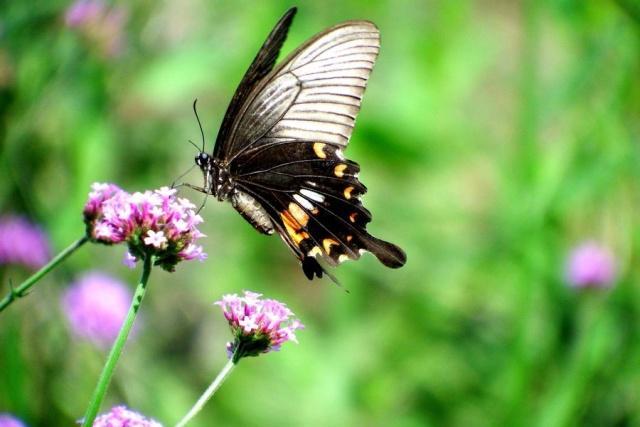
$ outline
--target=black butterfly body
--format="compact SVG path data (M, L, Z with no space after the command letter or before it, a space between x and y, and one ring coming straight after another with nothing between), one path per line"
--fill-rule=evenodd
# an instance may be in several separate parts
M301 262L304 273L310 279L326 272L315 258L319 256L332 266L349 259L358 259L363 251L372 252L384 265L394 268L404 265L407 257L399 247L371 236L365 228L372 217L359 198L367 189L358 179L359 165L345 158L341 151L348 143L366 84L379 50L379 30L369 21L348 21L325 30L307 41L276 67L275 62L296 11L293 7L280 20L270 34L243 78L227 110L217 137L213 155L202 152L195 159L204 174L204 187L191 187L212 195L221 201L228 200L239 213L261 233L270 234L277 232Z

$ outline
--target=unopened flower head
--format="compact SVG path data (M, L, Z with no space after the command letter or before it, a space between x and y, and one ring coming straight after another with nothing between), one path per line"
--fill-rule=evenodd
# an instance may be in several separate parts
M566 268L567 279L572 286L579 288L585 288L589 287L598 288L605 288L613 285L616 277L616 268L614 256L609 249L595 242L586 242L573 249L569 257Z
M287 341L297 342L295 331L304 327L298 319L294 318L294 314L282 303L276 300L268 299L261 299L261 294L245 291L243 297L236 294L224 295L221 300L214 303L222 308L223 313L229 324L235 341L227 343L227 354L236 363L241 357L254 356L274 350L279 350L282 344Z
M130 194L111 184L101 184L97 183L92 186L93 191L89 195L89 199L84 208L84 215L88 236L95 242L107 244L128 243L129 253L125 259L125 263L130 266L145 256L154 256L158 265L171 272L177 263L183 260L199 259L204 260L206 256L201 247L194 242L204 235L196 228L203 220L195 211L195 205L183 198L175 198L176 190L164 187L157 190Z
M8 413L0 413L0 427L25 427L25 424L19 419L15 417Z
M160 423L152 419L147 418L138 413L128 409L124 406L117 406L112 408L109 412L98 416L93 423L93 427L163 427Z
M71 329L76 336L86 339L103 348L108 348L115 339L126 316L132 297L132 293L124 283L106 274L99 272L90 272L85 274L69 286L62 298L62 307L67 318Z
M7 264L19 264L31 268L36 269L43 266L50 259L50 253L48 240L44 232L40 228L21 217L12 215L0 217L0 265Z

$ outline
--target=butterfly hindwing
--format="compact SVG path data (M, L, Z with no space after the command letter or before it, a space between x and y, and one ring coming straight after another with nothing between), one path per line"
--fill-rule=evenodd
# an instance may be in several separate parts
M307 257L322 257L329 265L336 265L348 259L359 259L362 250L369 250L389 266L400 266L404 256L399 248L386 242L380 241L367 233L365 227L372 217L369 212L362 204L359 197L366 192L366 187L357 180L358 164L343 158L339 147L306 141L293 141L289 144L270 145L240 163L243 167L234 172L239 186L250 189L264 205L270 205L272 221L281 225L279 231L285 241L304 264ZM266 164L267 168L260 169Z

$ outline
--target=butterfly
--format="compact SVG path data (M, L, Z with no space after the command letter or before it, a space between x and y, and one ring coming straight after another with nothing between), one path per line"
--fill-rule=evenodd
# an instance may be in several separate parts
M297 9L292 7L283 15L269 35L238 86L223 119L212 156L202 150L194 159L204 176L204 187L185 184L194 189L214 196L220 201L228 201L259 232L270 235L276 232L299 260L306 278L322 277L323 273L336 280L317 260L321 259L332 267L348 259L358 259L365 251L372 252L386 267L397 268L405 265L406 255L398 246L372 236L365 229L372 216L359 199L367 189L358 179L359 164L345 158L343 151L349 141L367 82L379 51L380 37L378 28L369 21L348 21L324 30L307 41L276 66L276 61Z

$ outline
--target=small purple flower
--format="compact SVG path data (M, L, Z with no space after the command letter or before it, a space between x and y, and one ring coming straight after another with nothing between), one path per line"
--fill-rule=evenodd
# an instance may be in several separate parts
M127 251L122 262L123 262L123 264L132 269L135 268L136 264L138 260L137 258Z
M74 334L90 341L102 348L108 348L116 337L125 318L132 298L132 294L128 287L118 280L108 275L98 272L90 272L83 275L68 288L62 298L62 306Z
M227 343L227 354L236 363L243 357L254 356L271 351L278 351L282 344L287 341L297 342L295 330L305 328L298 319L293 318L294 314L283 303L270 299L261 299L261 294L245 291L244 296L240 297L236 294L224 295L221 300L214 303L222 308L223 313L229 324L235 341Z
M566 276L568 281L573 287L580 288L602 288L611 287L616 277L616 268L614 256L609 249L595 242L586 242L573 249L568 260L566 267Z
M128 409L124 406L117 406L112 408L109 412L98 416L93 423L93 427L163 427L160 423L152 419L147 418L138 413Z
M161 249L165 247L168 240L164 235L163 231L154 232L153 230L148 230L147 235L143 240L146 245L154 246L156 248ZM157 211L154 215L158 216L162 215L161 211Z
M177 263L183 260L206 259L201 246L195 244L196 240L205 236L196 228L203 220L195 211L195 206L186 199L176 198L176 190L164 187L157 190L130 194L111 184L103 184L95 183L84 209L84 216L88 236L95 242L107 244L128 243L129 251L125 259L125 264L130 266L147 256L155 256L156 264L169 271L173 271Z
M189 244L181 253L181 257L185 260L190 260L197 259L201 261L205 260L207 258L207 254L203 252L203 248L201 246L193 244Z
M8 413L0 413L0 427L26 427L25 425L22 421Z
M42 267L50 259L50 253L48 241L46 235L40 228L21 217L10 215L0 217L0 265L7 264L20 264L30 268L36 269Z

